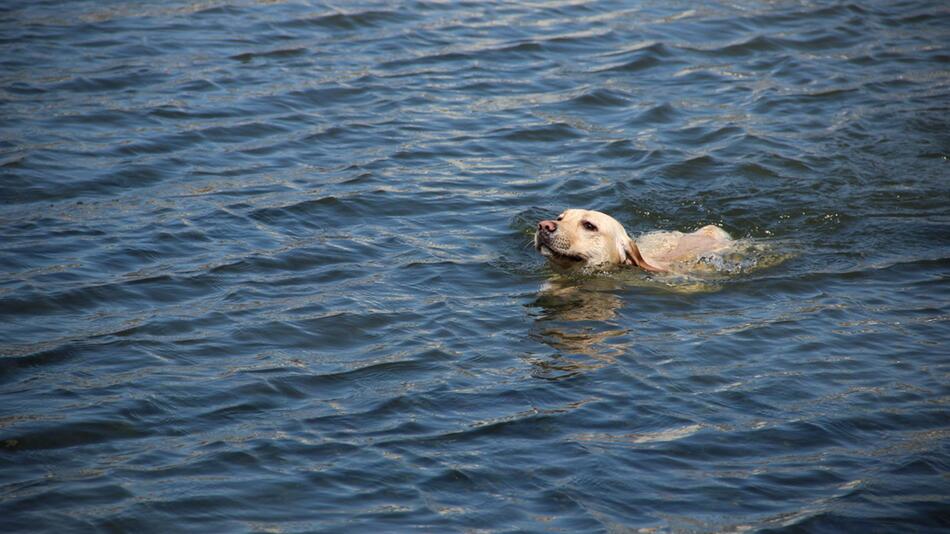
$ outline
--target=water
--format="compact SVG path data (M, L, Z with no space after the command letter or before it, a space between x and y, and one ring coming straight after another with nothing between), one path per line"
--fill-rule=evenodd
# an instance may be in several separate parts
M0 21L0 522L5 532L124 531L612 531L941 531L950 525L948 381L950 220L950 10L941 2L466 2L24 2L4 4ZM571 206L610 212L634 235L657 229L689 231L712 222L766 250L707 279L665 279L634 272L565 279L552 274L528 243L535 223Z

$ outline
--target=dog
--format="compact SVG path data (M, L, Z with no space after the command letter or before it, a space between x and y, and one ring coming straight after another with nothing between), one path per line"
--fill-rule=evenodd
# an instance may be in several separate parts
M554 220L543 220L539 222L534 237L534 246L552 265L561 270L606 270L630 266L654 273L686 272L703 259L729 250L734 242L730 235L718 226L708 225L689 234L676 231L661 231L645 234L636 241L629 237L621 223L609 215L597 211L578 209L568 209Z

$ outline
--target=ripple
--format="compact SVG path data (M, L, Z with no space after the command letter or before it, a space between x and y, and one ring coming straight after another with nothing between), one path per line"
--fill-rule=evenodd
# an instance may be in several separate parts
M604 107L608 108L629 106L630 102L625 96L614 91L598 90L594 90L571 100L565 103L572 107L591 107L595 108Z
M534 128L522 129L505 134L503 138L514 141L531 142L544 142L570 138L577 138L581 136L570 125L562 123L557 123Z
M359 30L363 28L374 28L388 23L412 20L411 16L393 11L371 10L365 11L341 12L289 21L282 23L290 28L301 27L314 27L338 30Z
M264 60L274 58L278 59L285 58L290 58L304 55L309 51L305 48L289 48L285 49L279 49L262 52L247 52L231 56L231 59L243 62L250 62L256 59L262 59Z
M634 59L627 59L622 63L601 68L596 72L613 72L632 73L646 70L660 66L668 66L671 62L675 64L676 60L667 60L673 55L669 49L662 43L656 43L643 47L638 47L634 53L629 54Z
M945 12L928 2L793 4L560 2L534 6L473 2L328 6L243 1L160 4L23 3L1 7L0 99L6 118L0 125L0 460L5 461L0 503L6 530L48 532L80 530L339 531L361 530L656 531L936 530L945 523L946 385L948 227ZM634 235L720 224L739 239L741 251L705 260L703 277L661 277L630 270L571 277L554 273L529 243L537 224L569 206L610 212Z

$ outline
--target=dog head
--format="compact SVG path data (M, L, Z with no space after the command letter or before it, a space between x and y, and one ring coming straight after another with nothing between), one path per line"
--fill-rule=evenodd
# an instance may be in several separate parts
M588 268L608 268L631 265L651 271L657 270L644 261L634 241L629 238L622 225L612 217L597 211L577 209L567 209L555 220L544 220L539 222L534 238L534 247L553 264L561 269Z

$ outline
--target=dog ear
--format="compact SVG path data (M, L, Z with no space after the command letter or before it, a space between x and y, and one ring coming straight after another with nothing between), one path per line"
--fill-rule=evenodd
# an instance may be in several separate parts
M623 263L627 265L632 265L649 272L662 272L662 270L655 267L646 262L642 256L635 242L631 239L627 238L624 243L622 256L624 259Z

